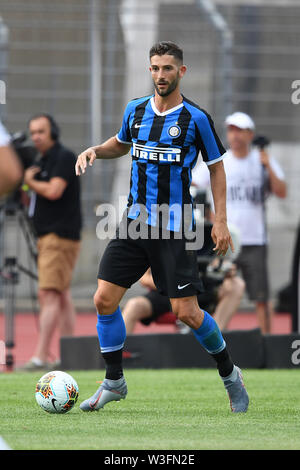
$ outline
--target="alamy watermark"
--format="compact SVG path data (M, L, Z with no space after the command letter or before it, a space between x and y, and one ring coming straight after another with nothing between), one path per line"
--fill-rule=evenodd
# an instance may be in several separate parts
M291 97L291 102L294 104L300 104L300 80L294 80L291 85L291 88L295 90L292 94Z
M120 197L117 204L110 204L108 203L99 205L96 211L96 215L101 218L96 227L96 234L98 239L103 240L109 238L113 238L118 226L118 238L135 240L140 239L170 239L171 237L175 239L185 239L185 250L199 250L203 247L204 241L204 205L198 203L193 207L189 204L151 204L150 208L140 203L133 204L124 211L124 201L128 198ZM197 224L195 220L195 213L197 216Z

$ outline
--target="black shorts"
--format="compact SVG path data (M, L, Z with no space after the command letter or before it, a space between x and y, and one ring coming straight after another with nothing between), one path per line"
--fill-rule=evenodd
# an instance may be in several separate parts
M202 283L199 277L197 261L197 253L193 250L186 250L186 240L173 237L169 239L154 239L150 237L133 239L129 237L123 238L120 235L120 230L118 227L115 237L108 244L100 262L98 274L98 278L115 284L125 288L130 288L132 284L138 281L150 266L152 273L153 279L158 291L158 292L171 298L176 298L196 295L204 290ZM129 224L132 222L128 219Z

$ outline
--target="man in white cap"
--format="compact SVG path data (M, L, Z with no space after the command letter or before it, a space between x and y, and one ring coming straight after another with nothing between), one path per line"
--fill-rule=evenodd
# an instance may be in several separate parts
M267 250L268 240L266 227L265 206L265 200L270 193L282 198L286 198L286 185L283 172L278 163L268 153L265 149L258 149L252 145L255 129L255 125L251 117L242 112L236 112L226 118L227 138L229 149L223 161L226 174L227 186L227 213L228 223L238 228L240 235L241 250L236 262L237 266L241 271L244 278L249 299L255 302L258 321L262 333L271 333L272 306L270 301L267 262ZM193 181L198 188L206 184L204 171L201 166L194 170Z

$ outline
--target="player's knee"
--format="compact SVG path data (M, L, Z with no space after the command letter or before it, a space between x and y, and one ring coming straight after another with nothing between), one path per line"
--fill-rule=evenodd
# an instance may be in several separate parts
M186 301L182 299L180 301L176 301L172 303L172 309L173 313L177 316L178 319L184 323L189 325L194 323L195 317L197 315L198 311L196 312L194 306L190 301Z
M194 324L194 318L195 316L192 311L187 310L183 310L179 309L178 311L177 318L182 322L188 325L191 325L193 322Z
M114 312L118 306L119 305L115 305L114 301L101 290L99 289L98 288L94 296L94 303L98 313L101 314L110 314Z

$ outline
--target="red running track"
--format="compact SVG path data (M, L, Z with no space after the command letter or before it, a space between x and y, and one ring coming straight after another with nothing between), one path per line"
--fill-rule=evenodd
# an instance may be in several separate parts
M38 334L38 321L36 316L30 313L17 313L15 317L15 346L12 351L16 367L20 366L30 359L33 354ZM96 314L91 312L85 313L77 313L75 329L75 336L96 336ZM243 330L256 328L258 326L255 313L247 313L243 312L235 315L230 322L228 328L230 330ZM273 322L272 334L290 334L292 322L290 314L284 313L275 313ZM169 324L158 324L154 323L147 327L140 324L136 327L135 333L149 334L150 333L174 333L178 331L175 325ZM51 360L59 359L59 337L57 332L53 338L51 349L52 356ZM5 319L3 313L0 313L0 340L5 340ZM4 368L0 364L0 370Z

